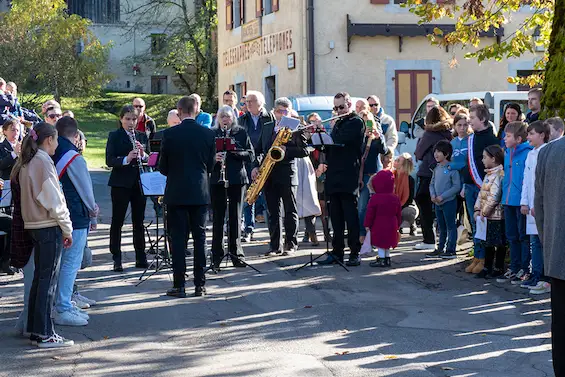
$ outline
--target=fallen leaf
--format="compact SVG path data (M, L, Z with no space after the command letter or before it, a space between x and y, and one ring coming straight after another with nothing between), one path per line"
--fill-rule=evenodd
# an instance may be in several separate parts
M53 356L52 359L55 360L61 360L61 357L57 356Z
M109 336L104 336L103 338L104 340L108 340L109 338Z
M391 360L398 359L398 356L392 355L386 355L384 358L388 360Z
M307 309L309 309L313 307L311 305L307 305L303 307Z
M337 352L334 354L339 355L344 355L349 354L349 351L344 351L342 352Z

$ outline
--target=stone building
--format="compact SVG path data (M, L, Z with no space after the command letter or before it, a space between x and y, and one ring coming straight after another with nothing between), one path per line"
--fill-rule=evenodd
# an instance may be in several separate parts
M507 83L507 76L531 75L536 59L541 58L541 52L501 62L489 61L479 65L473 60L463 59L464 51L453 51L431 46L426 36L436 25L418 25L416 17L400 6L401 0L218 0L218 65L219 75L218 90L220 94L232 86L240 95L251 89L259 90L265 93L270 105L275 97L306 94L331 95L346 89L354 96L365 97L371 94L378 94L386 111L399 121L406 120L427 93L446 93L489 90L493 91L516 90L516 86ZM522 9L502 28L484 33L489 42L512 34L525 18L532 14L532 9ZM439 27L446 31L452 29L454 24L447 21ZM459 64L454 68L449 65L454 56Z

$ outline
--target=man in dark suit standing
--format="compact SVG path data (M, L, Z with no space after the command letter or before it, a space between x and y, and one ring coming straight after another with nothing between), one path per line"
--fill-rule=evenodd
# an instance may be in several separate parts
M352 112L352 102L348 93L340 92L334 96L334 112L343 117L338 120L332 129L331 136L335 144L341 145L329 149L327 153L327 167L325 186L325 191L329 198L330 202L329 208L331 221L334 231L332 246L333 250L326 260L317 263L322 264L335 264L337 259L343 264L345 243L344 236L346 222L348 233L348 244L351 252L347 266L356 266L360 265L359 253L361 248L360 237L360 226L357 205L357 200L359 189L359 176L365 127L363 120Z
M292 139L285 145L281 147L285 152L284 160L276 163L264 186L264 192L266 199L269 216L268 222L270 238L270 250L264 255L269 256L278 254L289 255L295 253L298 247L297 234L299 221L296 200L298 181L297 168L295 159L308 156L305 132L300 131L293 133ZM292 105L288 98L283 97L275 100L275 122L266 123L263 127L260 139L255 147L256 156L266 155L276 138L279 131L279 123L283 116L291 116ZM281 248L281 236L282 232L281 223L281 200L284 207L284 219L285 235L284 252ZM259 164L257 160L256 167L252 173L253 180L257 178Z
M186 270L185 249L188 232L192 233L194 244L194 274L195 296L201 296L206 293L205 286L205 269L206 265L205 246L206 237L205 232L205 226L207 207L210 203L209 184L209 174L213 169L215 162L215 133L210 129L200 126L195 120L198 106L196 100L192 97L182 97L177 104L179 116L182 122L178 126L165 130L162 141L159 167L162 174L168 177L164 198L164 203L167 207L167 217L168 227L172 243L172 252L174 287L167 292L167 296L178 297L186 297L185 288L185 274Z

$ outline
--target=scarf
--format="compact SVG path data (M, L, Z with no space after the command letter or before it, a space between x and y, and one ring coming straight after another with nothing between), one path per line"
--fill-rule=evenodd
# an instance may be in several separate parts
M410 195L409 179L408 175L404 172L400 172L395 170L394 173L395 186L394 187L394 192L398 197L402 206L404 206Z

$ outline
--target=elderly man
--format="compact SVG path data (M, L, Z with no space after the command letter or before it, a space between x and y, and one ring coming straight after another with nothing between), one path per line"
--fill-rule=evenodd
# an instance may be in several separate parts
M189 96L190 97L195 99L197 107L196 111L196 115L197 114L195 119L196 123L202 126L207 128L211 128L212 126L212 118L211 114L204 112L201 110L202 102L201 96L195 93L194 93Z
M565 360L563 356L565 352L565 250L563 246L565 239L562 227L565 204L563 200L563 183L565 179L565 162L562 157L565 153L565 138L560 138L548 144L540 150L536 170L534 209L532 213L535 217L538 232L543 246L544 272L546 276L551 278L551 284L545 283L538 289L541 293L551 291L552 327L552 347L555 376L565 376Z
M239 118L239 125L246 129L256 153L260 140L260 136L264 125L275 120L274 116L264 108L265 100L263 94L257 91L247 91L246 104L248 111ZM252 205L244 203L243 208L245 226L244 233L242 237L242 242L248 242L252 241L255 224L255 213L257 208L263 201L263 195L261 195L258 201ZM253 167L251 163L246 168L249 175L249 179Z
M398 135L395 121L390 115L386 114L381 106L381 102L379 98L375 95L370 95L367 99L371 111L378 123L379 119L388 149L394 152L395 149L398 144Z
M361 99L357 101L355 107L355 112L358 114L365 110L369 111L369 103L368 101L364 99Z
M360 228L357 204L357 197L359 190L359 172L362 155L361 154L365 128L363 120L352 112L352 103L349 93L341 92L334 96L334 109L341 117L333 127L331 134L334 143L342 145L342 147L330 148L327 153L327 166L322 164L322 170L326 170L325 192L330 201L329 211L334 233L332 244L333 250L326 260L317 262L322 265L327 264L343 263L345 244L345 226L347 225L350 254L347 266L360 266L360 260L359 254L361 247L360 238Z
M179 117L178 110L174 109L172 110L170 110L167 117L167 123L169 127L172 127L177 125L181 123L181 121Z
M135 98L132 103L133 107L136 109L138 116L136 129L137 131L145 133L149 139L153 138L156 131L156 125L153 119L146 114L146 105L144 100L140 98Z
M265 182L264 191L269 216L268 221L270 237L270 248L265 255L270 256L279 254L288 255L294 254L298 247L297 233L299 220L296 200L298 183L297 167L295 158L307 157L306 136L303 131L293 132L291 140L281 147L285 152L283 160L275 164L271 173ZM267 123L263 126L261 136L255 148L257 156L265 157L280 132L279 124L283 116L291 116L292 105L289 99L284 96L275 100L275 121ZM281 246L281 216L281 202L284 207L284 220L285 234L284 251ZM252 173L253 180L257 179L259 168L258 160Z

